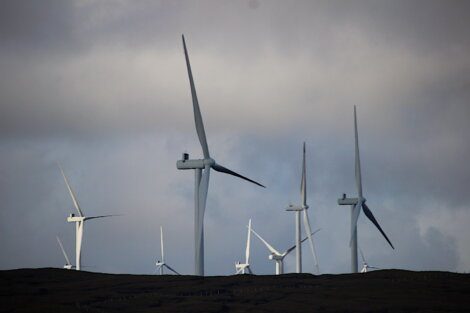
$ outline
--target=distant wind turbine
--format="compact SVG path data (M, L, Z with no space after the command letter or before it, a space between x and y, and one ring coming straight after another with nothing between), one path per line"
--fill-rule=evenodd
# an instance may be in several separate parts
M160 237L161 241L161 260L159 260L156 262L157 272L159 269L160 275L163 275L163 270L165 266L168 270L169 270L178 275L181 275L177 272L165 262L164 254L163 231L162 227L160 227L160 231L161 235Z
M95 219L114 216L118 215L103 215L99 216L85 217L81 209L74 193L60 164L58 164L60 170L74 205L78 213L78 216L72 213L67 219L67 222L76 224L76 270L81 270L81 250L82 246L83 230L85 221Z
M245 274L247 273L252 274L249 261L250 255L251 232L252 228L251 227L251 219L249 219L248 228L247 238L245 256L245 263L236 262L235 266L236 270L236 274Z
M296 245L293 246L281 253L273 247L264 239L253 229L250 230L255 234L255 235L266 247L270 252L271 254L267 257L271 260L275 261L275 275L279 275L284 273L284 266L283 262L285 257L292 251L296 248ZM309 238L309 236L308 236L301 240L300 244L301 244ZM319 229L312 233L311 232L311 236L312 236L319 231L321 230Z
M209 151L201 113L198 101L187 50L184 36L182 36L183 45L190 85L196 130L202 148L204 159L189 159L189 154L183 153L183 159L177 161L177 168L181 170L195 169L195 224L194 228L195 250L195 275L204 276L204 234L203 225L209 181L210 171L211 168L217 171L241 178L262 187L265 187L257 182L228 169L216 163L216 161L210 157Z
M359 249L363 263L363 266L361 270L361 273L367 273L368 271L368 269L380 269L380 268L367 265L369 264L367 263L363 253L361 249L359 247Z
M347 198L345 193L338 201L339 205L351 205L351 237L350 241L351 253L351 266L353 274L358 272L358 257L357 252L358 248L357 239L357 222L360 214L361 208L367 217L377 228L392 248L395 249L391 242L366 204L366 199L363 197L361 172L359 151L358 132L356 110L356 106L354 106L354 120L355 142L355 175L358 198Z
M307 204L306 179L306 152L305 141L303 144L303 155L302 168L301 189L300 187L301 195L301 199L302 203L300 206L290 205L286 210L295 212L295 240L297 249L296 250L296 272L301 274L302 270L302 264L301 241L301 226L300 219L301 221L300 213L303 212L303 221L305 229L312 253L316 271L319 275L319 267L313 240L311 234L311 228L307 211L309 207Z
M67 254L59 237L57 235L56 238L60 247L64 257L66 261L66 263L63 267L64 269L68 269L69 270L73 268L73 265L71 263Z

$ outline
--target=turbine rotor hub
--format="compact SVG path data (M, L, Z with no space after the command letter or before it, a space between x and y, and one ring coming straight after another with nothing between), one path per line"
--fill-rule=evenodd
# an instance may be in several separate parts
M206 158L208 159L204 159L203 162L205 166L209 166L211 167L216 164L215 160L211 158Z
M283 256L276 255L274 254L270 254L268 258L271 260L282 260L283 258Z

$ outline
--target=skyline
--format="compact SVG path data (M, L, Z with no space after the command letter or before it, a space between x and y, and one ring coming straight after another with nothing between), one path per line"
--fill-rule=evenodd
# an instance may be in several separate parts
M181 34L185 34L211 155L242 174L266 184L266 191L223 175L212 175L205 218L207 275L232 274L235 262L244 256L247 220L252 217L255 231L275 237L266 239L275 246L291 247L294 233L291 215L283 208L300 201L301 145L306 140L309 213L312 229L323 229L314 239L322 273L349 272L349 208L337 206L336 200L344 193L354 195L354 156L353 105L357 105L360 137L363 185L371 208L397 250L391 250L368 221L359 219L359 243L369 263L381 268L428 269L468 271L470 267L470 248L466 242L470 212L465 200L470 180L470 169L467 163L470 152L470 65L469 4L462 2L428 1L375 2L298 1L289 6L282 2L248 1L157 2L91 1L6 2L0 14L0 175L0 268L63 266L63 258L55 237L59 235L69 256L74 246L74 230L65 220L74 210L55 162L61 162L82 206L89 215L121 214L125 216L88 227L84 235L83 264L99 271L121 273L153 273L159 250L159 226L165 228L165 254L179 273L190 274L193 269L193 177L174 168L182 152L200 156L200 148L194 126ZM252 240L250 266L255 274L270 274L273 268L261 243ZM304 252L303 271L313 272L313 260ZM285 272L295 271L292 254L285 261Z

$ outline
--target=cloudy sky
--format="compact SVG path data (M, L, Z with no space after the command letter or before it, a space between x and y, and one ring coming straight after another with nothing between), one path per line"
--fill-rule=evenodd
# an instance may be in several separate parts
M159 225L164 226L167 262L182 273L193 274L193 172L176 170L175 162L185 151L195 158L203 156L195 131L189 87L180 34L185 33L211 154L218 162L267 186L266 190L233 177L214 172L211 176L205 222L207 275L233 274L235 261L243 259L248 218L253 218L253 227L279 250L286 249L294 243L294 216L283 208L299 201L301 145L306 140L310 215L313 227L322 229L315 238L321 273L341 273L349 271L349 208L337 206L337 199L343 192L354 196L353 106L357 104L364 189L368 204L397 249L392 250L374 226L362 214L359 221L359 243L370 264L386 269L470 271L470 205L467 201L470 183L470 32L470 2L461 1L275 1L253 0L223 1L56 1L3 1L0 13L0 256L0 269L27 267L61 267L64 262L55 238L58 234L73 258L75 231L65 218L75 211L55 162L62 163L86 215L120 214L124 216L90 221L85 228L82 263L95 271L119 273L153 273L159 249ZM258 275L275 271L264 246L253 237L251 269ZM312 259L305 245L304 270L313 271ZM286 259L286 270L294 270L293 256Z

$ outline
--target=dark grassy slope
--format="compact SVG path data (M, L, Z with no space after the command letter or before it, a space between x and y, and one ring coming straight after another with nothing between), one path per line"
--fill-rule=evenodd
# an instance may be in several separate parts
M316 276L305 274L293 274L278 276L235 276L217 277L169 276L117 275L70 271L58 269L23 269L21 270L0 271L0 312L164 312L361 312L470 312L470 276L466 274L458 274L443 272L415 272L394 270L378 271L365 274L326 275Z

